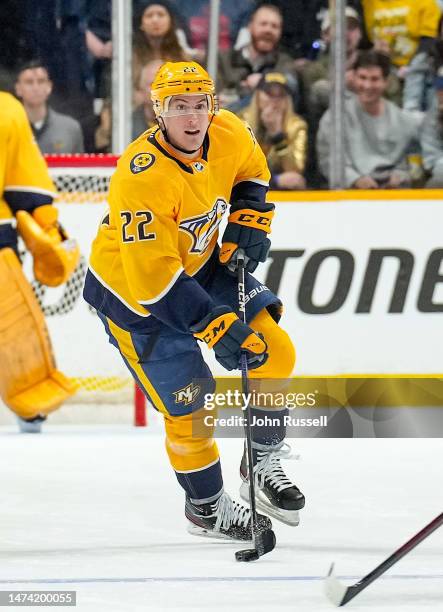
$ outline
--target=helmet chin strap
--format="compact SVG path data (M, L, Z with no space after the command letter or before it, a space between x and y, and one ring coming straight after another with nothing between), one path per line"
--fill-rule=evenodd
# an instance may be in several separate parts
M162 117L157 117L157 122L165 140L168 143L176 149L183 153L187 154L191 154L195 153L199 151L201 147L201 144L196 150L188 150L181 147L171 142L163 119ZM212 115L211 119L206 132L204 138L206 138L207 133L212 122L214 115Z

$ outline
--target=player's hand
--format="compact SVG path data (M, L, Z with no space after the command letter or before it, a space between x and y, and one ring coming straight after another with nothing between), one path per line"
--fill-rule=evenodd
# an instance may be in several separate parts
M270 231L271 222L274 214L274 204L243 200L237 200L231 207L227 226L223 235L219 258L220 262L228 267L231 272L235 273L237 268L237 252L240 248L245 254L245 270L251 273L256 269L259 263L266 261L271 244L267 236Z
M240 320L234 312L227 306L218 306L200 322L192 327L191 331L196 338L206 343L208 347L213 349L217 360L222 366L228 370L241 369L241 356L242 350L247 354L248 369L254 369L264 364L268 358L267 345L262 336Z

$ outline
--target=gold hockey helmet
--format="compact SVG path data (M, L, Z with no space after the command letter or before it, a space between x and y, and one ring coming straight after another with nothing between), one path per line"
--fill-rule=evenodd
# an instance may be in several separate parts
M153 103L154 112L157 117L163 116L168 110L170 100L172 96L179 95L206 95L210 115L215 115L218 110L218 105L216 96L214 83L212 79L205 69L196 62L191 61L189 62L167 62L160 67L155 77L151 87L151 99Z

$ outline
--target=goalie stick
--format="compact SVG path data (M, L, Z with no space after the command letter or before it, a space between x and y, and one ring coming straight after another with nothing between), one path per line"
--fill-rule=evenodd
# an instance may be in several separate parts
M332 564L325 582L325 592L329 600L337 606L342 606L346 604L385 572L398 561L443 524L443 512L431 522L373 570L359 581L353 585L348 587L342 584L334 574L334 564Z

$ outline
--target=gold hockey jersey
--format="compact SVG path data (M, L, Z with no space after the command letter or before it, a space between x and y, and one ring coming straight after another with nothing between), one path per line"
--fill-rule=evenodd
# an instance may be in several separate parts
M21 103L8 93L0 92L0 224L0 228L9 224L17 210L32 210L38 206L51 203L55 195L55 189L51 179L44 159L40 152L36 143L24 109ZM0 247L2 245L0 233Z
M265 158L250 129L232 113L223 109L213 119L203 144L200 157L192 161L180 156L159 138L160 129L154 128L143 134L126 149L111 180L108 212L103 219L93 245L84 293L85 300L124 329L142 331L148 327L147 318L151 314L173 328L184 331L207 314L213 306L209 296L196 278L212 255L217 243L219 225L231 202L240 199L264 201L270 177Z

